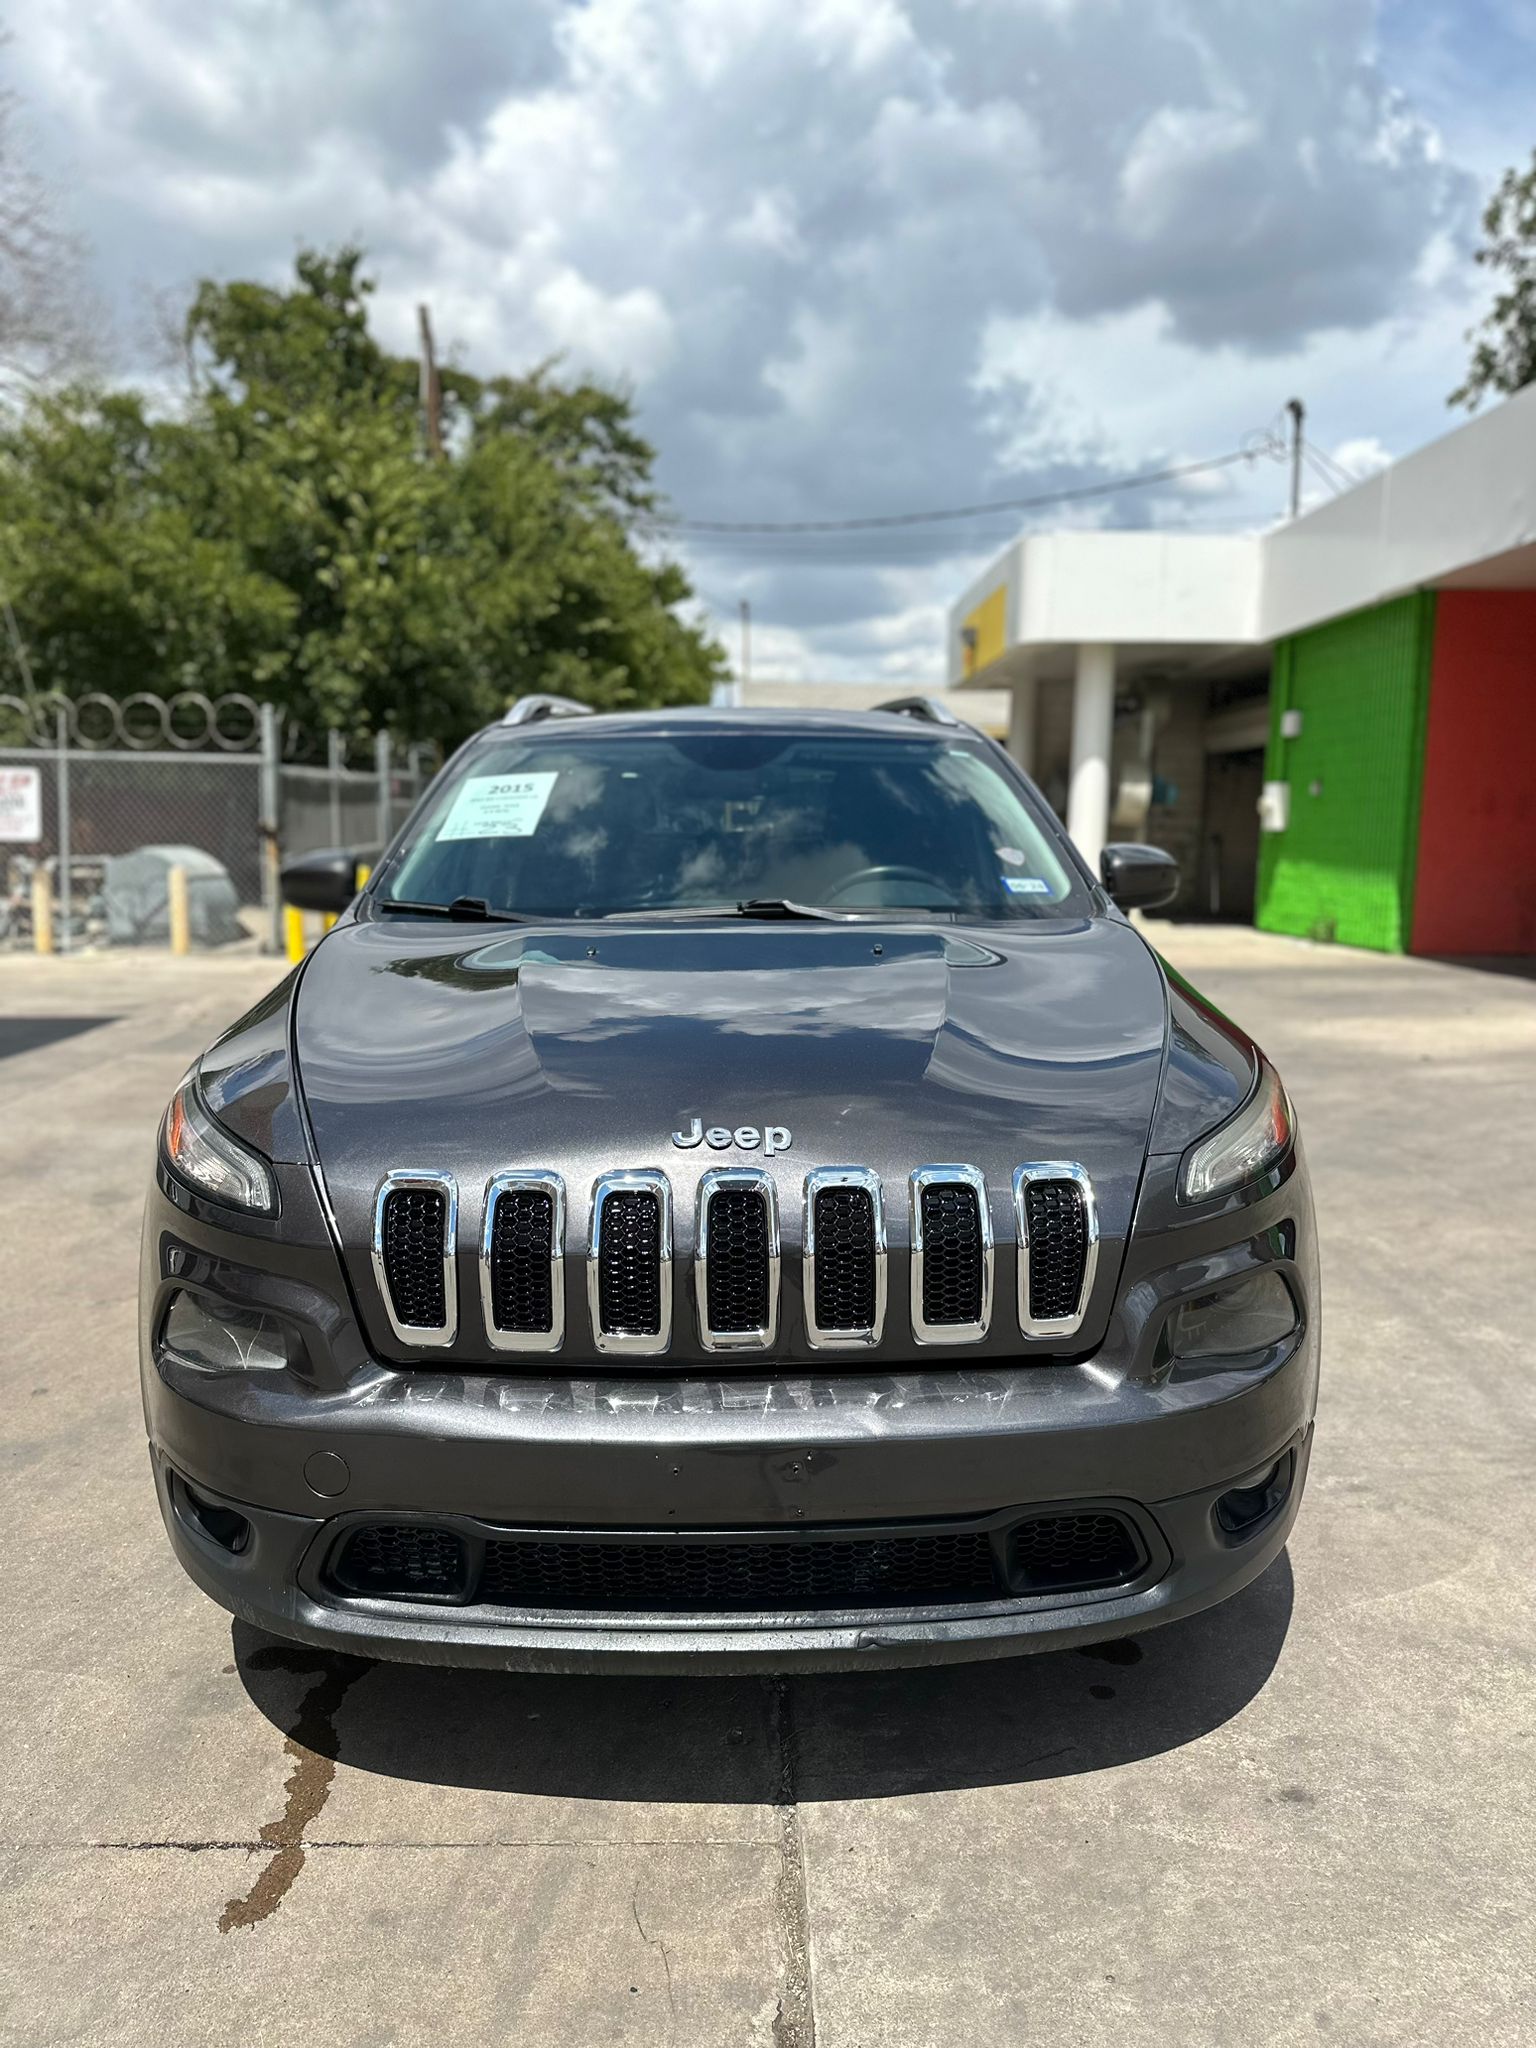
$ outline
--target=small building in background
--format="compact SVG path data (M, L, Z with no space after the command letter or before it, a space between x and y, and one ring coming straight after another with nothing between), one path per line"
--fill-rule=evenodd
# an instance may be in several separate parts
M1000 555L951 611L948 667L958 698L971 688L1009 693L1008 746L1044 789L1093 864L1107 839L1145 839L1176 854L1183 875L1174 913L1252 919L1268 930L1389 950L1458 956L1536 954L1536 388L1529 389L1297 520L1262 535L1068 532L1023 536Z

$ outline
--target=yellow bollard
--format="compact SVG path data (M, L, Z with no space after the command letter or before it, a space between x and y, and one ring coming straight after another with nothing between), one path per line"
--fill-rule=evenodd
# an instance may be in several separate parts
M284 930L286 955L290 962L295 964L303 960L306 950L303 912L292 906L284 906Z
M170 868L167 875L169 943L172 956L187 956L191 947L190 918L189 877L186 868L178 865Z
M55 951L53 924L53 897L51 876L44 867L39 866L33 871L31 891L34 946L37 954L50 955Z

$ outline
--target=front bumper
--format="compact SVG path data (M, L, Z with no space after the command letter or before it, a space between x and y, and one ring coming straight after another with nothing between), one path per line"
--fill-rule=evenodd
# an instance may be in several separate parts
M1242 1589L1283 1547L1304 1490L1318 1377L1316 1261L1304 1174L1291 1168L1255 1201L1141 1247L1126 1275L1109 1339L1090 1360L969 1369L943 1361L882 1374L780 1368L776 1374L625 1378L574 1365L561 1374L395 1370L373 1361L335 1287L330 1249L250 1244L151 1193L145 1237L142 1385L157 1488L171 1543L188 1574L223 1607L265 1630L334 1650L421 1662L550 1670L814 1669L993 1657L1111 1638L1190 1614ZM1110 1587L854 1612L596 1612L357 1597L340 1591L327 1568L342 1531L362 1521L434 1521L466 1534L599 1535L662 1543L697 1532L799 1540L891 1526L916 1533L1050 1507L1118 1513L1138 1537L1138 1569ZM1169 1304L1263 1264L1283 1270L1301 1311L1297 1332L1265 1357L1182 1372L1159 1360L1156 1340ZM317 1370L199 1372L155 1341L171 1290L186 1285L276 1315L295 1330ZM1289 1480L1266 1511L1232 1534L1216 1511L1224 1494L1253 1485L1283 1460ZM243 1527L235 1549L189 1509L184 1484Z
M1188 1384L1102 1386L1087 1367L872 1380L644 1384L386 1378L373 1399L315 1414L315 1398L230 1379L199 1379L166 1360L148 1387L156 1485L171 1542L188 1574L223 1607L266 1630L334 1649L422 1662L544 1669L800 1669L997 1656L1110 1637L1177 1618L1238 1592L1280 1552L1300 1503L1310 1447L1315 1364L1308 1341L1236 1391L1223 1378ZM949 1523L1042 1504L1103 1505L1123 1515L1141 1538L1142 1566L1125 1585L924 1610L804 1614L525 1613L343 1595L323 1569L342 1529L370 1519L428 1519L466 1528L796 1531ZM1215 1503L1291 1453L1289 1484L1273 1512L1235 1538L1218 1523ZM177 1493L178 1477L249 1524L239 1552L213 1539Z

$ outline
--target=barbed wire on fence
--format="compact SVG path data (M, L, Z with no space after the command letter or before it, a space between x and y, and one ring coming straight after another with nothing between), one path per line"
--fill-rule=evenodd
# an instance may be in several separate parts
M72 697L60 690L32 694L0 693L0 746L49 748L59 744L62 723L64 744L83 751L256 753L262 745L262 704L245 692L231 692L215 697L191 688L165 697L144 690L119 699L98 691ZM275 712L278 757L285 763L326 762L329 751L329 734L318 733L282 711ZM416 741L403 748L419 763L434 770L443 760L443 748L436 741ZM343 761L363 743L342 740Z
M167 698L145 691L120 699L92 691L77 698L55 691L25 697L10 693L0 694L0 735L13 745L51 746L57 742L61 719L68 744L86 750L254 751L260 746L261 706L245 693L229 693L214 699L197 690L185 690Z

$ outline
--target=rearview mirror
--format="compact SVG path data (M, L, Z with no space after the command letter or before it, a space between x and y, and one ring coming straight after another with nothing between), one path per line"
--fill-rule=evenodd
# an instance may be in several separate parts
M281 873L281 894L284 902L298 909L337 915L349 907L358 890L359 857L354 851L343 849L326 849L303 856L283 866Z
M1115 843L1103 847L1100 863L1101 878L1112 900L1122 909L1157 907L1170 901L1178 891L1180 869L1172 856L1162 849L1139 843Z

